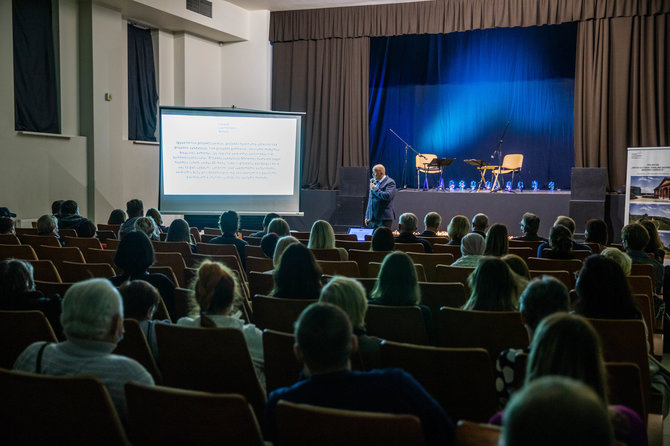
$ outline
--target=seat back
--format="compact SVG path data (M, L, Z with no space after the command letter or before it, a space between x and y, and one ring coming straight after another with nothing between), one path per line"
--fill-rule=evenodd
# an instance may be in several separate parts
M525 261L530 257L534 256L536 253L536 251L529 247L514 247L510 246L508 249L508 253L511 254L517 255L523 259Z
M149 446L162 446L168 444L203 444L207 445L220 444L235 446L243 446L247 445L264 446L258 422L245 398L241 395L229 394L215 394L162 387L149 387L130 382L125 385L128 413L128 429L130 440L135 444Z
M516 240L509 240L509 246L510 248L515 247L513 248L520 247L528 247L532 249L532 252L536 253L539 246L539 245L543 243L542 241L538 241Z
M321 446L360 445L375 446L394 446L421 445L425 444L420 421L415 415L408 415L386 414L333 409L280 401L276 409L276 429L275 446L311 446L317 444Z
M468 278L475 268L473 267L463 267L444 265L436 265L436 276L437 282L455 282L463 284L466 289L467 296L469 295Z
M523 154L507 154L503 159L502 168L508 170L518 170L522 168L524 156Z
M640 415L642 420L647 420L647 407L646 403L643 399L642 380L639 367L636 364L628 362L607 362L606 365L609 392L608 399L611 404L623 405L633 410Z
M423 265L427 281L430 282L437 282L437 276L436 267L438 264L449 265L455 261L453 254L447 253L424 253L408 252L408 254L414 263Z
M654 276L654 270L652 264L632 264L631 269L630 276L647 276L653 280Z
M316 260L335 261L340 261L341 259L339 250L335 249L314 249L310 248L310 250Z
M415 306L393 306L369 305L365 318L367 330L369 335L398 342L402 342L420 345L427 345L429 341L429 337L421 309Z
M455 446L498 446L501 434L501 427L487 424L483 424L462 420L458 422L456 427L455 440Z
M25 444L90 445L93 438L96 445L121 445L128 444L123 427L106 389L97 378L87 377L59 377L4 370L0 370L0 391L6 404L0 405L0 418L4 426L9 428L3 429L3 443L8 444Z
M648 276L644 275L631 275L627 277L628 283L632 293L635 294L643 294L647 295L651 299L654 293L654 286L652 278ZM651 266L650 264L645 266Z
M274 287L274 282L273 275L269 273L268 274L260 272L252 271L249 274L249 291L251 296L254 296L258 294L263 295L269 295Z
M11 369L18 356L31 344L39 341L58 342L55 334L49 322L42 312L38 311L0 311L0 337L3 341L0 344L0 368Z
M649 296L645 294L633 294L632 297L636 306L642 315L647 328L647 341L650 347L650 353L654 354L654 347L653 343L655 326L655 319L653 315L653 304Z
M121 224L106 224L98 223L96 228L100 231L111 231L117 234L118 234L119 230L120 230Z
M116 274L112 267L106 263L82 263L65 261L60 264L59 269L62 280L66 282L76 282L92 278L113 278Z
M13 234L0 234L0 244L7 245L20 245L21 243L17 236Z
M219 228L212 228L206 227L203 229L203 233L207 235L211 235L218 236L222 235L221 229Z
M101 241L96 238L88 237L77 237L63 236L62 238L65 243L65 246L74 247L78 247L83 252L88 248L98 249L102 249Z
M565 285L568 289L572 289L574 285L574 281L573 276L567 271L531 270L529 272L532 278L541 277L545 275L551 276L557 279Z
M368 270L368 266L369 262L382 262L385 257L393 251L373 251L354 249L349 249L349 261L355 261L358 265L360 277L376 277L376 275L371 275Z
M345 249L348 251L352 249L360 250L365 251L369 251L371 243L372 242L368 241L348 240L336 239L335 244L336 247L340 247Z
M208 260L221 263L225 265L229 268L237 272L242 280L247 281L247 275L242 266L239 259L239 256L233 255L224 255L202 254L199 253L195 254L191 254L192 263L196 269L203 261Z
M201 242L201 235L199 229L196 227L190 227L189 231L190 235L195 243L197 243Z
M110 265L114 270L117 275L121 274L122 270L116 266L114 262L114 258L116 254L116 250L106 249L99 249L87 248L82 251L86 262L95 263L106 263Z
M357 262L352 260L346 261L331 261L317 260L317 264L319 265L321 269L323 274L334 275L340 275L353 278L360 277L359 267Z
M106 243L106 248L104 249L117 250L120 244L120 240L118 239L108 239L104 242Z
M175 321L177 321L182 317L190 316L195 308L197 308L197 304L193 295L193 291L185 288L181 288L177 287L174 291L173 297L175 302Z
M230 328L194 328L163 324L156 324L155 328L163 382L166 386L217 393L237 393L243 395L250 403L259 419L263 416L266 396L256 375L245 339L241 330Z
M52 261L60 273L62 264L65 261L80 263L85 263L85 260L79 248L75 247L55 247L42 245L36 248L36 252L41 260L47 259Z
M526 261L530 270L558 270L567 271L573 274L581 270L582 265L582 261L578 259L551 259L545 258L529 257Z
M73 283L69 282L64 283L62 282L55 282L41 281L35 280L35 286L37 290L41 292L46 296L54 296L57 294L63 297L65 293Z
M414 263L414 268L417 276L417 280L423 282L427 281L426 277L426 273L423 265L418 263ZM368 272L371 276L378 277L381 267L381 263L377 262L370 262L368 266Z
M274 269L273 260L267 257L262 257L248 256L246 260L246 265L249 274L252 271L261 272L270 271Z
M186 287L187 285L184 271L186 267L185 261L180 253L174 252L155 252L155 257L156 261L154 266L166 266L171 268L177 280L177 286L182 287Z
M249 261L249 257L265 258L267 259L268 257L260 246L249 244L245 246L245 255L247 259L247 268L249 268L248 265Z
M34 280L61 283L62 280L54 264L49 260L27 260L33 267L33 276Z
M418 253L425 253L425 248L423 244L419 243L401 243L397 242L393 245L395 250L407 253L411 252Z
M437 158L437 154L417 154L415 158L415 164L418 171L424 173L439 173L441 169L436 166L427 166L433 160Z
M155 252L176 252L181 254L183 259L187 266L192 267L193 263L191 256L192 256L192 252L191 247L189 243L184 241L176 242L156 241L152 241Z
M303 367L302 363L298 361L294 353L295 338L293 334L266 329L263 332L264 369L266 380L266 388L268 393L282 387L287 387L295 384L298 380Z
M137 320L131 319L124 319L124 336L117 346L113 353L125 356L133 359L140 363L152 376L154 380L157 384L161 383L162 379L156 362L152 354L146 338Z
M437 244L432 246L434 253L449 253L453 255L455 260L461 257L462 255L461 249L460 245Z
M11 258L23 260L39 260L33 248L29 245L16 245L12 244L10 245L0 244L0 260L10 259Z
M41 245L42 246L61 247L59 240L56 236L50 235L32 235L26 234L21 236L22 242L23 243L31 246L37 251Z
M295 322L305 308L317 300L307 299L294 299L280 298L257 294L252 297L252 307L255 324L259 329L269 329L287 333L293 333Z
M431 309L434 319L438 313L441 307L461 308L467 301L464 284L458 283L450 283L420 282L419 285L421 290L422 304L427 306Z
M201 243L196 244L196 250L198 254L223 255L232 255L237 257L241 264L241 259L238 251L236 246L232 244L221 244Z

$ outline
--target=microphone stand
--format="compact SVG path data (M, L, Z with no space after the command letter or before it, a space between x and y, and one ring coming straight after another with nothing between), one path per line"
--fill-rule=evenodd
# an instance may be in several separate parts
M497 145L497 149L493 152L492 159L497 153L498 157L498 176L496 176L496 181L499 189L495 190L495 184L493 184L491 192L499 192L503 190L502 186L498 180L500 173L502 169L502 151L501 149L503 142L504 137L509 126L511 121L508 121L501 136L500 137Z
M389 129L391 133L397 137L405 146L404 163L402 175L403 183L403 189L407 189L407 182L406 177L408 158L408 149L410 149L419 156L427 160L427 158L416 150L408 143L397 134L393 129ZM417 189L419 186L417 182Z

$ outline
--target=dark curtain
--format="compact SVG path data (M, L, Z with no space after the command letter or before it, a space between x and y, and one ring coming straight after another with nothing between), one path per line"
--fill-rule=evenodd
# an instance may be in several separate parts
M455 163L445 169L445 182L464 180L467 185L480 178L479 171L462 161L473 157L496 165L500 157L491 158L507 122L511 122L500 150L503 154L520 153L524 155L523 167L520 178L528 188L534 179L543 187L553 180L558 188L570 187L570 169L573 164L573 112L576 23L552 26L494 29L435 35L415 35L375 38L371 39L370 96L370 156L372 164L382 163L399 184L403 184L404 158L404 145L389 129L393 130L420 152L456 159ZM417 187L415 154L409 151L406 176L408 186ZM438 176L433 175L430 182L431 187L435 187Z
M158 95L157 91L152 40L150 31L128 24L128 126L128 140L156 141L157 109Z
M30 131L50 133L60 133L58 101L52 19L51 0L13 0L13 51L14 75L15 130L20 131Z
M273 73L272 106L273 110L305 112L305 137L303 146L302 177L302 187L334 189L338 184L339 166L367 166L369 162L368 121L368 99L369 39L365 38L335 39L312 40L273 44Z

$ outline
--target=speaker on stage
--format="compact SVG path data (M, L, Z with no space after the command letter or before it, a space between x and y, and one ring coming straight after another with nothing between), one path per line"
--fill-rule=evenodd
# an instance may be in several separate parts
M351 167L343 167L345 166L339 168L339 195L343 196L358 197L366 197L368 193L370 173L368 167L363 166Z

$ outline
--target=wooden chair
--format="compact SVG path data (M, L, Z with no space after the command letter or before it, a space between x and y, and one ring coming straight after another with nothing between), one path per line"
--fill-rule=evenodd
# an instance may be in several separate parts
M189 233L195 243L199 243L202 241L200 232L197 227L190 227Z
M433 246L436 244L447 244L449 241L448 237L436 236L438 237L426 237L422 236L421 238L430 242Z
M530 257L526 261L529 270L550 271L567 271L570 273L572 284L569 288L570 289L574 288L577 273L582 269L582 261L577 259L568 259L564 260L560 259L548 259L544 258Z
M86 262L95 263L106 263L113 267L118 276L122 272L120 268L116 267L114 262L114 258L116 254L116 250L104 249L98 249L89 248L82 250Z
M532 249L534 253L536 253L539 246L539 245L543 243L542 241L536 241L514 240L509 240L509 246L510 248L515 247L513 248L520 247L527 247Z
M279 388L291 386L297 382L303 367L302 363L295 357L293 347L295 343L295 338L293 334L273 330L265 329L263 335L264 369L266 380L266 388L269 393Z
M237 393L246 397L259 419L263 418L266 395L256 375L244 336L240 330L231 328L194 328L163 324L156 324L155 328L163 382L166 386L217 393Z
M654 286L653 281L650 276L642 275L638 276L634 275L627 276L628 283L632 293L635 294L644 294L652 298L654 294ZM650 264L645 266L651 266Z
M413 345L384 341L381 347L381 361L384 368L395 367L403 369L411 375L438 401L453 420L465 419L474 421L485 422L497 412L497 397L491 360L486 350L479 348L443 348Z
M501 351L508 348L522 349L528 346L528 336L523 326L518 312L470 311L444 307L439 310L436 327L436 338L438 346L456 348L483 348L487 350L492 361L495 361Z
M454 262L454 255L447 253L420 253L408 252L408 254L414 263L423 265L427 281L430 282L437 282L437 276L436 267L438 264L449 265Z
M42 245L35 249L40 260L51 260L59 271L61 274L61 267L64 261L79 263L85 263L85 260L79 248L75 247L55 247Z
M73 228L61 228L63 229L59 229L59 235L62 237L68 237L75 238L79 236L77 230Z
M3 245L20 245L21 243L19 239L16 235L12 234L0 234L0 244Z
M260 329L269 329L287 333L293 333L295 322L305 308L317 300L307 299L292 299L280 298L256 294L251 301L255 324Z
M468 278L475 268L471 267L456 267L445 265L436 265L436 277L438 282L448 282L452 283L454 282L463 284L466 290L466 294L469 296Z
M400 243L396 242L394 245L394 250L404 252L425 253L425 248L423 244L419 243Z
M0 405L0 418L5 426L11 426L11 429L3 429L3 443L8 444L30 444L77 445L128 445L123 427L107 391L99 379L91 377L67 377L40 375L15 371L0 370L0 392L3 396L4 404ZM39 422L33 417L26 414L39 414Z
M108 240L117 238L117 233L115 233L111 231L97 231L97 238L101 243L107 243Z
M34 280L44 281L51 282L62 283L62 280L54 264L49 260L27 260L33 267L33 276Z
M118 234L119 230L120 230L121 224L106 224L98 223L97 226L98 231L111 231L115 233L116 234Z
M161 375L156 362L151 352L150 347L144 334L137 320L131 319L124 319L124 334L123 338L117 345L113 353L125 356L133 359L140 363L152 376L156 384L162 383Z
M167 253L168 252L176 252L181 254L186 266L192 267L194 266L194 262L192 258L192 253L190 244L187 242L174 242L156 241L152 241L155 252Z
M262 237L243 236L243 240L246 241L251 246L256 246L260 247ZM203 242L205 242L204 235L202 241Z
M191 254L193 265L197 268L204 260L209 260L214 262L218 262L223 264L229 268L237 272L240 277L240 279L246 282L247 280L247 275L245 270L243 269L238 256L234 255L223 255L203 254L198 253L198 254Z
M633 300L636 306L642 315L646 326L648 335L647 339L650 349L650 354L651 354L661 361L663 354L663 333L655 333L655 320L653 316L653 304L648 296L644 294L632 294Z
M58 342L55 334L48 320L41 311L0 311L0 337L3 341L0 344L0 368L11 369L18 356L32 343L41 341Z
M639 414L642 420L647 420L647 410L646 403L643 399L642 380L639 367L635 363L612 362L607 362L606 365L609 393L608 398L610 404L616 404L623 405L633 410Z
M65 243L65 246L72 247L77 247L83 252L89 248L103 250L102 246L100 242L97 238L93 238L85 237L86 238L64 236L66 237L61 237Z
M415 415L408 415L386 414L333 409L280 401L276 409L276 436L274 446L311 446L317 444L321 446L338 446L342 445L355 446L396 446L419 445L425 444L420 421Z
M268 258L268 257L260 246L256 245L252 245L250 244L245 246L245 255L247 259L247 268L250 272L248 262L249 257L264 258Z
M133 444L149 446L163 446L169 444L190 444L207 445L222 444L234 446L244 446L248 445L263 446L263 440L258 422L246 399L242 395L228 394L216 394L163 387L149 387L130 382L125 385L128 413L128 434Z
M151 274L162 274L166 276L176 287L180 286L177 278L173 270L170 266L152 266L147 270ZM190 282L187 280L184 281L188 284Z
M565 285L568 289L572 289L574 286L574 280L572 275L567 271L555 271L543 270L545 271L537 270L530 270L529 272L532 278L541 277L545 275L551 276L557 279Z
M366 250L350 249L349 252L349 260L357 262L359 270L360 277L377 277L371 275L368 270L368 266L370 262L382 262L385 257L393 251L370 251Z
M451 253L454 257L455 260L462 256L460 245L437 244L433 245L433 246L434 253Z
M345 249L348 251L353 249L358 250L365 251L369 251L371 243L370 241L360 241L338 240L336 238L335 245L336 247L340 247Z
M653 280L654 278L654 273L653 266L649 264L632 264L631 269L630 276L647 276Z
M514 247L510 246L508 250L508 253L517 255L523 259L525 262L529 257L533 257L536 253L536 249L535 252L532 248L526 247Z
M51 235L47 236L37 235L32 235L26 234L21 237L22 243L32 246L37 252L40 246L61 247L59 240L56 236Z
M338 233L334 234L336 242L337 240L348 241L357 241L357 237L355 234L341 233Z
M316 260L333 261L341 261L340 252L336 249L310 249L311 252Z
M106 242L106 248L104 249L117 250L120 244L120 240L116 239L107 239Z
M260 257L248 256L246 260L246 264L248 272L254 271L259 272L264 272L273 270L274 268L273 260L267 257Z
M11 259L9 258L24 260L39 260L33 248L29 245L6 245L2 244L0 247L0 260Z
M418 281L426 282L426 273L423 265L418 263L414 263L414 267L417 277ZM381 263L375 262L370 262L368 266L368 273L373 276L378 277L381 267Z
M357 262L352 260L346 261L327 261L317 260L317 263L322 270L323 274L334 275L340 275L353 278L360 277L359 267Z
M222 235L221 229L219 228L210 228L206 227L203 229L203 233L207 235L211 235L218 236Z
M261 295L269 295L274 287L274 282L273 275L269 273L265 273L261 272L251 271L249 274L249 292L252 297L258 294Z
M456 426L455 441L454 446L498 446L501 434L501 427L492 425L476 423L470 421L460 420Z
M366 315L366 323L367 331L369 335L398 342L402 342L420 345L427 345L429 342L429 337L426 325L420 308L415 306L393 306L369 305Z
M41 281L35 280L35 286L37 290L42 292L46 296L54 296L57 294L63 297L70 286L74 284L71 282L66 283L58 282L53 282Z
M155 266L167 266L171 268L177 281L176 285L180 287L186 287L187 285L184 274L184 270L186 266L185 262L181 254L176 252L155 252L155 260L156 258Z
M63 281L73 283L92 278L113 278L116 274L112 267L106 263L80 263L64 261L59 265L59 271Z
M183 317L192 316L194 310L197 306L192 290L176 287L173 296L175 302L176 316L176 321Z
M465 288L462 283L422 282L418 282L421 290L422 303L430 308L435 319L441 307L446 307L459 308L463 306L467 300L465 292Z
M202 243L198 243L196 250L198 254L219 255L229 255L236 256L240 262L240 266L242 263L239 253L235 245L229 244L218 244Z
M310 231L291 231L290 235L294 237L299 240L309 240L310 235Z

